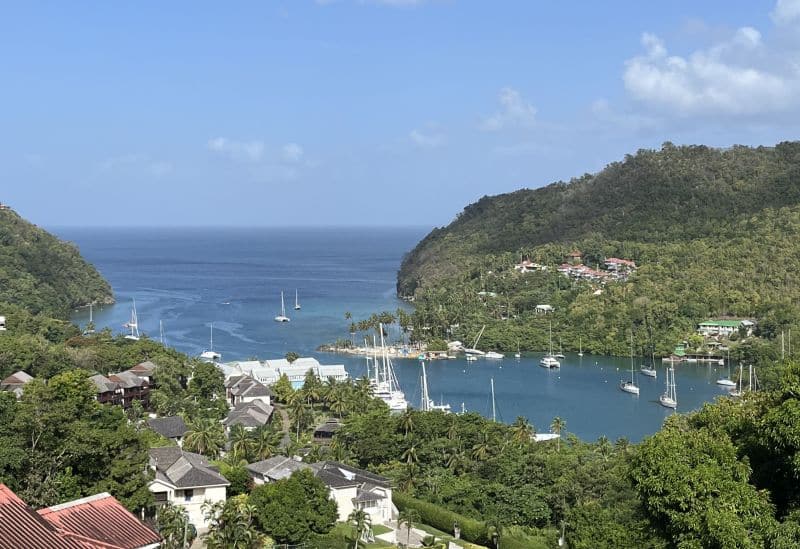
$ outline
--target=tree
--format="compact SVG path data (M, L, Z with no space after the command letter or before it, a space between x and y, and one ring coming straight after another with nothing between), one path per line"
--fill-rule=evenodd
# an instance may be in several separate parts
M248 462L254 446L254 442L250 434L241 423L231 426L228 438L230 443L230 452L238 459L242 459Z
M295 392L292 386L291 382L286 374L282 374L278 380L273 384L271 388L278 402L286 403L290 399L292 394Z
M252 445L252 450L255 458L262 460L268 459L277 453L278 447L282 434L274 432L269 426L262 426L254 431Z
M397 522L398 528L402 528L404 526L407 528L406 547L410 547L410 537L411 531L415 523L417 523L420 519L419 513L414 509L407 508L399 511Z
M414 414L412 410L406 409L402 414L400 418L400 425L404 432L404 435L407 439L414 430Z
M290 363L292 363L299 358L300 358L300 356L297 352L290 351L285 354L285 359Z
M360 541L371 528L371 516L362 509L357 508L352 511L348 517L348 521L353 530L353 536L354 542L353 549L358 549Z
M257 519L261 529L280 543L300 543L305 541L313 534L325 534L333 527L337 516L336 503L328 497L328 488L308 470L301 470L294 473L286 479L256 487L250 495L250 501L256 508Z
M223 426L218 422L210 419L199 418L189 424L189 429L185 436L183 448L187 450L211 457L215 457L223 446L225 441Z
M222 502L207 502L203 504L204 515L209 524L208 531L204 537L207 549L255 549L262 546L262 537L256 528L254 519L255 509L253 505L249 504L246 496L237 496Z
M527 419L521 416L518 416L512 426L513 439L518 444L523 444L531 441L533 436L535 433L533 427Z
M557 451L560 451L560 436L562 432L566 427L566 421L556 415L553 420L550 427L553 434L559 435L557 439Z
M189 521L188 513L184 507L176 506L170 503L167 503L159 508L156 522L157 530L164 540L161 545L166 549L188 549L196 536L196 531Z

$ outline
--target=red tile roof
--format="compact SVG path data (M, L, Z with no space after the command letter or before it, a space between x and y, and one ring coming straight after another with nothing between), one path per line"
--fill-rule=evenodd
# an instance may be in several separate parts
M110 549L135 549L160 542L161 538L157 533L146 526L107 492L41 510L37 513L65 534L75 538L91 547L106 547Z
M85 545L71 539L58 531L29 507L4 484L0 484L0 549L85 549Z

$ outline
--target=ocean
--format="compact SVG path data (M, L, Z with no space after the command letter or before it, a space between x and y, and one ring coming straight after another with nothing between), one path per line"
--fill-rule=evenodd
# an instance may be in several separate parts
M77 243L84 257L96 266L114 289L117 304L94 310L95 325L122 332L135 298L141 332L158 339L160 321L163 325L167 345L194 356L209 347L209 325L214 324L214 349L223 354L222 361L280 358L290 351L319 359L324 364L344 364L353 378L365 373L365 358L316 352L318 345L349 337L348 311L356 321L376 312L410 307L395 297L395 275L402 258L428 231L422 228L52 228L59 237ZM567 355L560 370L547 370L538 366L539 354L529 354L520 359L434 361L427 364L431 399L450 403L454 411L463 408L491 417L490 379L494 379L496 408L499 421L512 422L518 416L526 416L540 432L546 432L555 415L566 420L567 430L588 441L604 435L613 440L623 436L635 442L658 430L670 412L656 402L663 389L664 369L655 380L636 374L642 391L638 398L618 390L619 380L630 375L628 358ZM676 376L679 411L691 411L725 393L714 384L722 369L715 365L679 365ZM420 369L417 359L395 360L397 376L409 402L417 406L420 399ZM277 323L272 320L280 312L280 292L284 294L290 323ZM75 311L72 320L83 326L88 321L88 310ZM296 289L302 309L293 310Z

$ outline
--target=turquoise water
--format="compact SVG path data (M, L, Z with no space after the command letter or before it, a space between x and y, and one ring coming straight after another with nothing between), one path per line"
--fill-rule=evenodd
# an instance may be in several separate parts
M318 344L349 336L345 310L358 320L374 312L407 306L395 298L395 275L403 254L428 232L423 228L237 229L68 229L54 229L60 237L77 243L83 254L112 283L118 304L94 311L95 324L118 331L129 318L132 299L136 299L140 328L152 338L159 336L159 321L163 321L167 344L194 356L208 347L209 325L214 321L214 346L226 361L250 358L281 358L288 350L316 357L323 363L345 365L353 377L364 373L365 359L314 352ZM622 392L616 387L630 365L629 359L568 355L559 371L539 368L538 355L510 358L500 361L435 361L428 364L431 398L491 416L490 378L494 378L498 420L512 422L518 414L529 418L540 431L546 431L554 415L567 420L567 430L587 440L603 435L613 439L624 435L634 441L657 430L670 411L658 405L657 398L663 390L663 368L657 381L636 374L642 390L639 398ZM719 374L713 366L681 365L676 373L680 411L692 410L724 393L714 383ZM396 360L396 371L408 399L416 406L420 397L418 360ZM280 291L285 291L289 324L272 321L280 310ZM77 311L72 319L82 325L88 320L88 311ZM293 311L295 287L299 292L302 311Z

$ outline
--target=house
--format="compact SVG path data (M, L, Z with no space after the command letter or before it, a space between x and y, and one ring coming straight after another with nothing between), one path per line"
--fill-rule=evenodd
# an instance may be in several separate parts
M553 312L554 310L553 306L552 306L548 304L540 304L535 307L535 312L538 314L542 313L543 314L548 314Z
M36 511L30 508L4 484L0 484L0 549L82 549L93 548L116 549L154 549L161 545L161 536L141 522L108 493L104 493Z
M341 421L334 419L330 419L316 428L313 434L314 441L320 443L326 443L331 441L334 435L342 426Z
M604 263L606 270L615 272L624 271L630 271L636 269L636 265L634 261L630 260L612 257L605 259Z
M235 425L242 425L247 431L252 430L265 425L270 421L274 408L271 404L266 404L259 400L255 400L251 402L237 404L228 414L226 418L222 422L227 432Z
M6 317L4 316L0 316L0 331L6 331Z
M386 524L397 515L397 510L392 501L392 491L390 482L387 478L337 462L328 461L311 464L315 475L328 487L330 498L337 502L338 520L345 522L354 509L361 509L370 515L373 524Z
M514 266L514 269L522 273L526 273L530 272L547 270L547 267L538 263L533 262L527 259L525 259L518 264Z
M179 446L182 446L182 441L188 429L183 418L179 416L167 416L169 417L152 418L148 419L147 423L149 428L157 433L174 442Z
M151 386L154 384L154 373L157 368L156 364L150 361L146 361L141 363L134 366L127 371L132 373L141 378L146 380Z
M109 380L118 384L118 388L121 390L120 395L121 399L120 402L125 409L129 408L134 400L140 400L145 408L149 405L150 384L147 380L140 377L129 370L115 374L108 375Z
M293 458L282 456L274 456L267 459L249 464L245 467L253 479L254 483L258 485L277 481L289 477L293 473L305 469L311 469L311 465L304 463Z
M153 494L157 505L162 505L168 502L186 509L190 521L200 533L208 529L208 524L204 516L202 507L205 502L214 503L227 500L227 487L231 484L200 455L185 451L177 447L150 448L150 466L155 472L155 478L149 483L149 489Z
M25 385L35 378L23 371L19 371L12 374L0 382L0 390L7 391L14 393L17 399L21 398L23 391Z
M249 375L244 374L237 376L233 376L227 379L225 383L227 398L232 406L242 403L249 403L258 400L266 404L271 404L272 391L265 385L261 383Z
M745 319L710 319L698 325L697 333L707 337L719 336L724 337L728 337L735 333L740 331L740 329L744 329L746 335L751 336L755 325L753 321Z
M117 404L121 404L121 390L119 388L117 383L102 375L98 374L92 376L89 378L96 387L96 400L101 403Z

